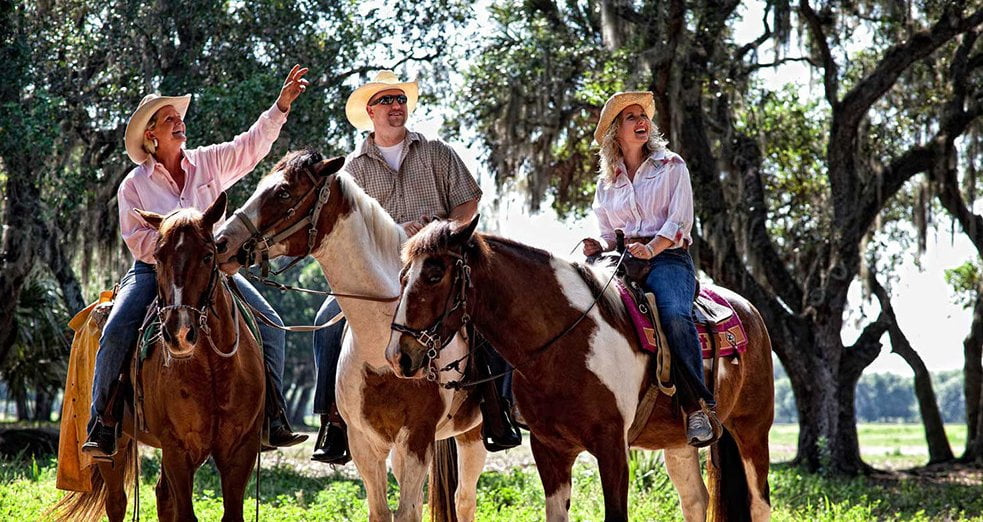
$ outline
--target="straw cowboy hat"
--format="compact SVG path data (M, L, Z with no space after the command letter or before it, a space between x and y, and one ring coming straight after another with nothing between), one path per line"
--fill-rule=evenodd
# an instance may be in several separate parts
M175 97L163 96L156 94L149 94L142 99L139 105L130 118L125 131L125 147L130 160L137 164L141 164L148 159L149 153L143 148L144 132L151 117L161 108L168 105L173 105L183 120L191 100L191 94Z
M655 116L654 96L651 91L629 91L627 92L618 92L608 99L601 112L596 129L594 133L595 142L600 146L608 129L613 122L615 118L621 111L630 106L636 104L641 106L650 120Z
M406 111L408 116L413 112L418 98L418 84L416 80L409 82L400 82L393 71L383 70L378 73L373 80L357 88L349 97L346 104L346 115L350 123L359 130L373 130L373 124L367 112L366 107L370 99L379 92L392 89L398 89L403 91L407 98Z

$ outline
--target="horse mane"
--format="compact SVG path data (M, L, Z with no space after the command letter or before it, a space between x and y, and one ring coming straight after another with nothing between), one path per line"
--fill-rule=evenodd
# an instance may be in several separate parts
M368 231L375 241L375 245L379 252L399 252L400 246L405 239L405 233L378 201L367 194L357 183L349 173L342 171L336 174L343 197L362 217Z

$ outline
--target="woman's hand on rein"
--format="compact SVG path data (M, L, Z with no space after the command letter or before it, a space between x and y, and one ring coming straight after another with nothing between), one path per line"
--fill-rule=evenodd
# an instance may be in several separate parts
M631 255L637 258L647 260L655 256L655 253L651 246L643 243L633 242L627 246L627 249Z
M298 64L293 66L284 83L276 103L278 109L285 113L289 111L292 103L300 94L304 92L309 85L309 81L302 77L310 70L306 67L302 67Z

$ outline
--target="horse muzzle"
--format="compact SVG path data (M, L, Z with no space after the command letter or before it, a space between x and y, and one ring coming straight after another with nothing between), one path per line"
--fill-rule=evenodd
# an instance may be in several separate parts
M424 377L427 363L426 350L416 339L406 334L401 334L387 349L387 360L398 377L409 379L419 379Z
M188 312L183 310L167 311L161 325L161 332L163 340L168 346L171 357L180 358L190 357L194 352L198 337L198 331Z

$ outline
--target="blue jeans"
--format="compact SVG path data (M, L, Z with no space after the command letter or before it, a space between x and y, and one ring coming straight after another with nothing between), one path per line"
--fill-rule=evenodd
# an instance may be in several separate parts
M313 332L313 347L316 370L316 381L313 410L315 414L327 414L331 406L336 401L335 386L338 363L340 356L343 331L347 320L343 319L333 326ZM335 298L328 297L317 312L314 324L321 325L326 323L341 311L340 306Z
M117 380L137 341L138 331L150 305L157 294L155 266L140 261L136 261L121 280L114 304L101 335L96 359L89 430L93 426L100 413L107 413L110 385ZM284 362L285 332L258 321L263 344L264 361L273 369L271 377L276 390L282 395L282 377ZM277 313L262 296L243 276L236 274L234 278L239 288L249 304L266 315L279 325L283 324Z
M665 250L650 261L651 269L645 281L645 287L654 294L660 318L673 358L673 363L692 386L694 393L710 405L714 405L714 400L704 381L702 350L692 315L692 309L696 287L695 270L692 259L686 250L679 248Z

